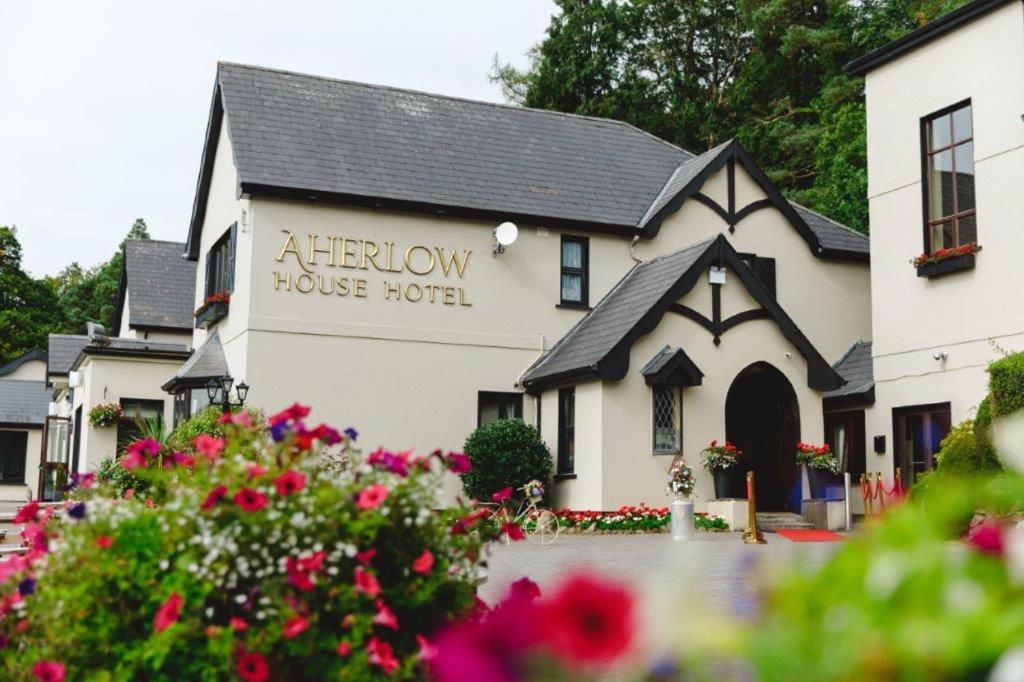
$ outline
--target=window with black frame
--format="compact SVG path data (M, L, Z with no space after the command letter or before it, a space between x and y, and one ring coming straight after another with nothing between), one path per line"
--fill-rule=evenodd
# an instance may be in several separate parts
M588 303L588 287L589 243L586 237L567 235L562 235L561 242L560 295L561 305L572 307L586 307Z
M147 431L151 432L158 422L161 426L163 422L163 401L158 400L130 399L120 399L120 404L124 413L122 418L118 421L116 438L117 442L117 455L121 455L126 446L143 437Z
M21 484L25 482L27 447L27 431L0 431L0 484Z
M507 392L488 392L480 391L478 395L478 427L496 421L510 419L523 419L523 393Z
M925 237L925 253L934 253L944 248L950 249L977 242L977 230L972 107L968 100L923 119L922 144L922 162L924 175Z
M679 398L679 389L674 386L652 386L653 437L653 453L658 454L675 454L679 453L681 402Z
M205 296L208 297L214 294L223 292L229 294L233 292L236 247L237 225L233 224L211 247L206 256Z
M558 433L557 474L562 475L569 475L574 473L575 455L575 396L574 387L560 389L558 395Z

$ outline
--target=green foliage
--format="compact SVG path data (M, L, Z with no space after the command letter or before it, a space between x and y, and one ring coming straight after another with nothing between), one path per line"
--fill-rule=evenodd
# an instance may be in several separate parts
M753 664L752 678L763 680L985 680L998 659L1024 639L1024 587L1013 575L1022 568L1009 552L1003 557L988 544L984 547L949 542L950 535L981 509L997 518L1018 509L1024 494L1024 480L1015 475L974 479L970 485L941 485L930 492L927 505L903 505L889 511L885 519L851 538L822 568L806 567L791 573L764 602L767 608L744 629L746 640L741 646Z
M200 435L204 434L215 437L224 437L228 427L220 422L222 415L221 407L211 405L189 418L179 422L166 438L167 447L173 451L192 452L195 439ZM245 412L254 426L261 427L265 425L265 417L260 410L249 408L240 408L232 406L232 413L237 414L241 412ZM263 433L261 428L258 433Z
M105 402L94 405L88 412L88 420L90 425L95 428L107 428L112 427L117 424L124 414L123 408L117 403Z
M530 65L524 72L496 59L490 77L501 85L507 99L527 106L621 119L689 150L699 153L730 137L737 137L785 195L856 229L867 232L865 123L862 96L863 81L843 74L842 65L960 5L967 0L823 0L815 3L804 0L613 0L598 3L581 0L559 0L543 41L529 52Z
M989 396L991 416L997 419L1017 412L1024 408L1024 352L1010 354L993 362L988 366L989 380Z
M945 438L940 442L940 450L936 456L938 463L938 471L943 474L960 475L970 475L1000 470L998 462L991 458L979 447L975 431L975 422L968 420L952 428Z
M33 537L37 549L59 534L60 550L50 554L33 552L29 568L17 568L0 583L0 601L7 604L28 572L36 579L35 590L18 607L18 617L0 619L0 634L9 645L0 649L0 678L29 680L34 663L54 660L67 668L67 679L237 680L236 667L243 656L254 652L268 664L271 679L408 679L419 676L419 635L431 636L441 625L473 608L479 557L490 535L452 531L445 519L454 514L465 522L471 511L460 507L436 516L443 472L454 460L440 455L422 459L390 454L406 463L408 472L394 472L351 449L348 441L333 447L337 433L327 429L304 432L301 423L289 416L281 442L254 451L259 436L240 424L227 427L227 443L208 443L201 458L167 467L154 455L132 472L156 489L173 489L176 493L158 501L111 500L96 488L78 492L85 516L77 522L70 513L44 522L44 537ZM338 476L325 475L315 466L320 448L339 449L366 465ZM396 669L382 670L390 654L371 660L372 641L387 644ZM158 615L174 594L181 599L180 612L162 620ZM320 433L315 450L299 434ZM398 620L392 629L387 614ZM374 555L355 555L372 548Z
M136 475L121 465L120 457L109 456L102 460L96 472L96 479L102 489L110 497L116 498L133 497L137 496L140 500L148 498L152 485L150 480Z
M510 486L516 495L516 489L535 479L542 482L547 490L552 478L553 465L550 451L535 428L518 419L496 420L478 428L467 438L464 449L472 464L472 469L461 476L464 491L470 498L489 502L493 493Z
M996 454L991 432L992 424L991 403L987 395L978 406L976 412L976 417L974 421L974 434L979 452L979 457L984 461L991 462L997 469L1000 465Z
M0 366L35 348L48 348L48 334L58 330L59 310L57 296L53 289L45 283L34 279L22 269L22 250L14 228L0 224Z

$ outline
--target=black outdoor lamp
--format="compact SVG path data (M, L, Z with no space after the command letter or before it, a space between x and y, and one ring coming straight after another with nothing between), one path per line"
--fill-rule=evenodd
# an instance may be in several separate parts
M207 390L210 403L215 405L219 403L221 405L223 413L229 413L233 406L242 407L246 400L249 387L243 380L238 385L236 390L238 398L238 403L232 403L230 399L230 393L234 383L234 379L228 373L218 378L211 378L207 384Z

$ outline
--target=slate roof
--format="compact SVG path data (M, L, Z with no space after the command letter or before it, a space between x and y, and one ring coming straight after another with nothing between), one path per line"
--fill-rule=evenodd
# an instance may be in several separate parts
M3 379L0 383L0 424L42 426L48 413L48 407L50 400L50 392L46 389L46 381L38 381Z
M37 361L47 362L47 354L41 349L37 348L33 348L20 356L12 360L6 364L0 367L0 376L11 374L22 365L28 362Z
M115 324L120 324L126 291L127 295L129 325L133 327L154 327L192 331L194 320L193 312L196 277L196 262L182 258L185 251L185 244L180 242L132 239L125 243L125 279L119 292Z
M89 337L82 335L50 334L48 338L48 358L47 375L67 375L79 353L89 342Z
M816 235L824 248L843 252L868 254L870 242L867 236L798 204L790 202L796 211Z
M678 352L683 349L672 347L667 345L657 353L639 370L642 375L655 374L666 366L669 360Z
M187 247L190 258L196 260L222 112L226 112L240 191L307 200L312 197L360 205L422 211L440 210L455 216L526 220L547 226L633 234L672 199L674 190L689 182L731 141L697 156L623 122L485 102L222 62L218 73ZM816 220L810 229L833 234L833 226ZM853 251L867 254L865 238Z
M823 394L823 398L836 398L863 394L869 391L874 387L872 354L872 342L856 341L834 365L835 370L847 381L846 385Z
M705 252L714 239L709 239L684 249L637 264L599 301L592 311L585 316L543 356L524 376L524 382L531 382L572 371L596 366L651 308Z
M84 345L70 367L71 371L77 369L88 355L129 356L156 358L172 358L179 355L182 359L187 357L190 351L184 343L160 342L143 339L135 339L120 337L104 337L101 342L92 342Z
M219 335L219 330L214 330L203 344L191 356L181 367L172 379L163 386L163 390L170 390L177 386L223 376L229 373L228 367Z

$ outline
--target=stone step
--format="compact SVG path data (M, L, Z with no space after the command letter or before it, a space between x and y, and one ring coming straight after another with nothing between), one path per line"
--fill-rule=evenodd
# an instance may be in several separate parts
M758 529L762 531L773 532L780 529L812 529L813 525L805 520L798 514L782 512L761 512L756 514L757 518Z

